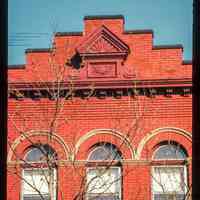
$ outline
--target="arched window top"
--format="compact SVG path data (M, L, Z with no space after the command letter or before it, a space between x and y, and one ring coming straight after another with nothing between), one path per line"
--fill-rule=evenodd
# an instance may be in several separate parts
M187 158L187 156L186 152L180 145L174 144L164 144L162 145L154 152L153 159L160 160L168 160L166 159L181 160L179 159L183 160Z
M57 156L55 152L48 144L43 144L45 145L38 144L40 145L35 145L31 147L27 154L26 153L25 160L28 162L42 162L44 161L56 159Z
M121 160L122 158L121 154L115 146L109 143L102 143L104 144L100 144L96 145L96 146L91 152L88 158L88 160L93 161L102 160L100 161L106 160L104 161L109 160Z

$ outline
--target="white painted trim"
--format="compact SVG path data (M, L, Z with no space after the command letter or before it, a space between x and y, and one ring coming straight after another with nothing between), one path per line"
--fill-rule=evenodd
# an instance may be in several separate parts
M77 154L81 145L87 140L91 137L97 135L103 134L112 135L118 138L123 141L124 141L124 142L127 146L129 149L131 153L131 158L133 159L135 158L135 154L131 143L127 137L123 134L115 130L111 129L95 129L91 131L90 131L84 135L80 137L75 146L75 155ZM104 142L106 142L105 140Z
M123 164L134 165L132 166L138 165L136 166L140 165L144 166L145 165L149 165L151 161L142 159L141 160L131 159L123 159L121 160L120 161L120 162L123 166ZM60 166L71 166L72 164L75 165L84 165L88 163L88 160L77 160L73 161L67 160L58 160L60 161L56 161L56 165L59 167ZM25 164L24 163L23 161L16 162L18 161L10 161L12 162L7 162L7 165L8 167L17 166L21 164ZM97 163L98 163L103 161L96 161L98 162L94 161Z
M47 131L35 130L31 130L33 131L30 131L26 133L25 132L26 136L26 137L24 135L20 135L20 136L16 138L9 149L7 158L8 162L12 161L13 152L16 148L22 141L27 140L25 139L29 137L36 136L49 136L49 132ZM68 160L69 158L69 154L70 150L68 146L67 146L62 138L56 134L52 133L54 134L51 134L51 137L56 140L59 144L61 144L62 147L65 153L65 156Z

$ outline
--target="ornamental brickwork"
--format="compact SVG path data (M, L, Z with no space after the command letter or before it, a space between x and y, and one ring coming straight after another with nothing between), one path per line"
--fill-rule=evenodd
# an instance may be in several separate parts
M118 191L112 188L112 194L117 198L128 200L149 200L159 198L155 195L170 195L174 192L178 194L187 196L190 192L191 181L192 131L192 66L191 61L183 61L183 45L153 45L153 39L154 35L152 30L124 30L124 16L85 16L83 32L76 32L56 33L51 49L26 49L26 61L25 65L10 66L8 71L9 81L9 94L8 109L9 113L8 126L9 143L8 148L8 199L30 199L31 192L25 192L25 173L30 165L24 161L28 152L36 144L47 144L53 148L57 156L54 167L56 171L56 186L53 190L53 195L50 199L63 200L79 199L81 193L83 199L91 198L94 193L88 191L86 185L93 168L99 166L106 166L107 160L95 162L88 160L91 152L99 145L110 144L116 147L122 157L119 165L115 163L110 165L111 171L118 167L120 175L120 181ZM173 191L168 188L163 193L154 182L154 171L159 165L184 168L185 172L182 182L186 185L179 191L176 187ZM161 146L169 144L183 149L187 158L183 159L159 160L154 160L155 153ZM105 191L98 194L95 199L111 198ZM32 163L31 169L39 169ZM179 171L175 176L179 181Z

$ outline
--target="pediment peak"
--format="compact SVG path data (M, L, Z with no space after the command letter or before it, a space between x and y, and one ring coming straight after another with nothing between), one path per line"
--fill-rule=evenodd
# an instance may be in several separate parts
M127 55L129 51L129 47L117 36L109 30L106 26L103 25L100 27L86 38L85 40L80 46L77 50L81 55L85 55L102 54L120 54Z

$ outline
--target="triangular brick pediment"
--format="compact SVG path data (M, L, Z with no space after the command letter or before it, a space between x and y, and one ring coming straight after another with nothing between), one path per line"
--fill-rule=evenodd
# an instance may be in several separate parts
M112 55L110 54L116 55L114 54L126 56L127 55L129 51L129 47L120 39L107 28L105 26L101 26L100 28L93 33L82 43L78 49L77 49L80 54L85 55L93 55L97 56L98 54L101 55Z
M103 53L109 52L107 53L114 52L119 52L119 49L112 44L103 37L100 37L89 46L88 47L86 50L86 52L91 53L101 53L105 52Z

